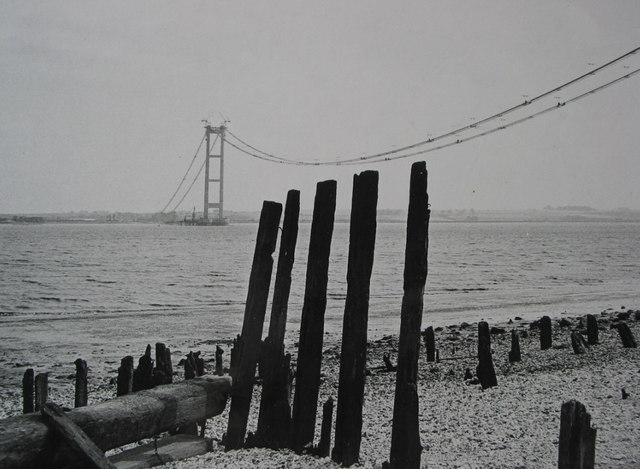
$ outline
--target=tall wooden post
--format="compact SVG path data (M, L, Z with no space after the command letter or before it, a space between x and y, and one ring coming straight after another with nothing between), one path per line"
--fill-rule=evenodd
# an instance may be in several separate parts
M117 389L117 396L121 396L129 394L133 391L134 358L131 356L127 356L122 358L120 367L118 368Z
M598 326L597 321L595 316L591 314L587 314L587 329L588 345L594 345L598 344L599 340L598 333Z
M479 361L476 369L476 373L483 389L498 385L497 384L497 379L495 374L495 370L492 359L492 355L490 343L490 335L488 323L482 320L478 325L478 359Z
M424 339L426 351L427 359L428 362L435 362L435 336L433 327L430 326L425 329L424 334Z
M541 350L545 350L551 348L552 344L552 327L551 320L549 316L544 316L539 320L540 340L540 344Z
M519 335L517 330L513 329L511 332L511 349L509 353L509 363L517 362L521 361L521 352L519 340Z
M348 268L347 273L347 293L344 313L336 420L335 443L331 458L347 467L358 461L361 441L362 413L364 395L370 280L373 265L376 233L376 214L378 194L378 171L366 171L358 175L354 175L350 227Z
M313 442L319 389L325 314L327 300L326 296L328 276L329 257L334 224L337 181L329 180L317 184L314 206L307 265L305 293L301 319L295 391L292 419L291 446L295 451L301 451L305 445Z
M43 405L47 402L48 398L48 373L38 373L35 377L35 411L40 411Z
M271 315L268 335L263 345L263 352L262 363L264 375L260 408L256 438L257 445L275 448L285 447L288 442L291 419L291 411L288 393L288 379L289 365L285 359L284 348L288 302L291 284L291 273L294 261L297 238L300 201L300 192L296 190L290 190L287 196L274 289Z
M244 442L253 389L256 367L259 357L263 325L266 309L273 264L272 255L275 249L277 238L282 205L275 202L265 201L263 204L250 277L243 325L241 335L236 367L233 377L232 396L225 446L227 450L241 448Z
M87 405L88 401L87 376L88 370L86 361L82 359L78 358L75 362L76 369L75 384L75 392L74 407L82 407Z
M420 332L423 308L423 298L427 274L428 248L428 231L430 215L427 187L427 171L425 162L417 162L412 165L411 174L409 208L407 223L404 276L404 291L401 310L401 322L398 353L398 364L394 404L390 462L391 468L419 468L422 449L419 434L417 379Z

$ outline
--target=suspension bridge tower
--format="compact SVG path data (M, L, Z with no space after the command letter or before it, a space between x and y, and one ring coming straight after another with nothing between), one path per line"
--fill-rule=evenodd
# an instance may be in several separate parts
M224 181L224 156L225 126L214 127L206 123L205 127L206 135L205 178L204 183L204 199L203 222L207 225L226 225L227 221L224 217L223 199ZM218 191L218 196L217 201L210 202L210 195L212 187L215 194L216 184ZM217 217L210 217L209 209L218 209ZM211 134L216 136L212 142L211 138Z

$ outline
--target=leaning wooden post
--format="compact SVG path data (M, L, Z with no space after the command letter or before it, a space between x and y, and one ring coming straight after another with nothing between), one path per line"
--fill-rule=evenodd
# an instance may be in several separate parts
M552 347L552 327L551 320L549 316L543 316L539 321L540 340L540 344L541 350L546 350Z
M244 442L254 383L256 366L259 358L263 325L266 309L273 264L272 255L275 249L282 209L281 203L264 201L261 214L249 283L243 324L240 341L241 345L233 377L232 396L225 445L226 450L242 448Z
M432 326L430 326L424 330L424 339L426 351L427 359L428 362L435 362L435 339L434 330Z
M595 316L591 314L587 314L587 336L589 345L595 345L599 343L598 330L598 326L597 321Z
M30 368L25 371L23 378L23 413L31 413L35 411L34 404L34 383L35 377L34 370Z
M88 402L87 377L88 370L86 361L82 359L78 358L75 362L76 369L75 384L75 394L74 407L81 407L86 406Z
M478 356L479 362L476 369L476 373L483 389L495 386L498 384L492 359L492 355L490 343L490 337L488 323L482 320L478 325L479 334L478 337Z
M117 396L121 396L129 394L133 391L134 358L131 356L127 356L122 358L120 367L118 368L117 389Z
M573 350L575 354L584 354L586 351L584 344L585 344L584 339L580 333L575 331L574 330L571 334L571 342Z
M317 183L310 237L307 265L305 292L301 319L294 401L293 406L290 447L300 452L306 445L313 442L317 409L324 328L324 319L327 300L326 295L327 289L329 260L334 221L337 183L333 179Z
M390 463L391 468L419 468L422 449L419 433L417 381L419 347L424 291L427 274L428 248L428 231L430 214L427 190L427 170L424 161L412 164L411 173L409 208L407 223L404 276L404 291L401 310L401 320L393 417Z
M635 339L629 327L626 323L622 322L617 325L618 332L624 348L636 348L637 344Z
M521 352L519 340L519 335L517 330L513 329L511 332L511 349L509 353L509 363L517 362L521 361Z
M364 396L370 280L373 265L376 233L376 214L378 194L378 171L365 171L358 175L354 175L350 224L349 251L347 277L347 292L344 312L336 419L335 442L331 458L347 467L358 461L361 441L362 411ZM420 338L418 329L418 345Z
M296 190L290 190L287 195L274 289L269 329L268 335L264 342L262 349L263 353L261 365L264 373L260 409L256 434L256 445L269 447L274 449L285 447L288 443L289 433L291 422L291 410L288 393L288 376L289 366L285 361L284 347L288 302L291 284L291 272L293 266L297 239L300 202L300 192Z
M40 411L43 405L47 402L48 398L48 373L38 373L35 377L35 411Z
M595 451L596 429L591 427L591 417L587 412L584 405L575 400L571 400L562 404L558 457L558 469L593 469L595 458Z

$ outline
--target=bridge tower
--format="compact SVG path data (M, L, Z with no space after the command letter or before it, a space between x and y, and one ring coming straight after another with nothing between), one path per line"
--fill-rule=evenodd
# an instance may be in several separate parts
M204 205L203 218L205 224L216 224L214 225L226 224L226 220L224 217L223 200L224 180L224 149L225 133L226 127L222 125L218 127L213 127L207 123L205 124L206 135L205 178L204 185ZM209 198L210 194L210 185L214 185L214 191L216 183L219 188L217 201L210 202ZM218 208L218 214L217 218L209 218L209 210ZM212 133L218 136L212 143L211 138ZM218 164L212 163L211 160L217 160Z

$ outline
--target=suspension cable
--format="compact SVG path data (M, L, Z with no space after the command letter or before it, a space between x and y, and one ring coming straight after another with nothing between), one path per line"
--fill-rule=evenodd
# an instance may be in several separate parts
M204 141L206 137L206 132L202 138L196 151L184 175L177 188L173 194L160 213L164 213L167 208L171 203L176 196L185 180L188 174L191 169L193 164L196 159Z

